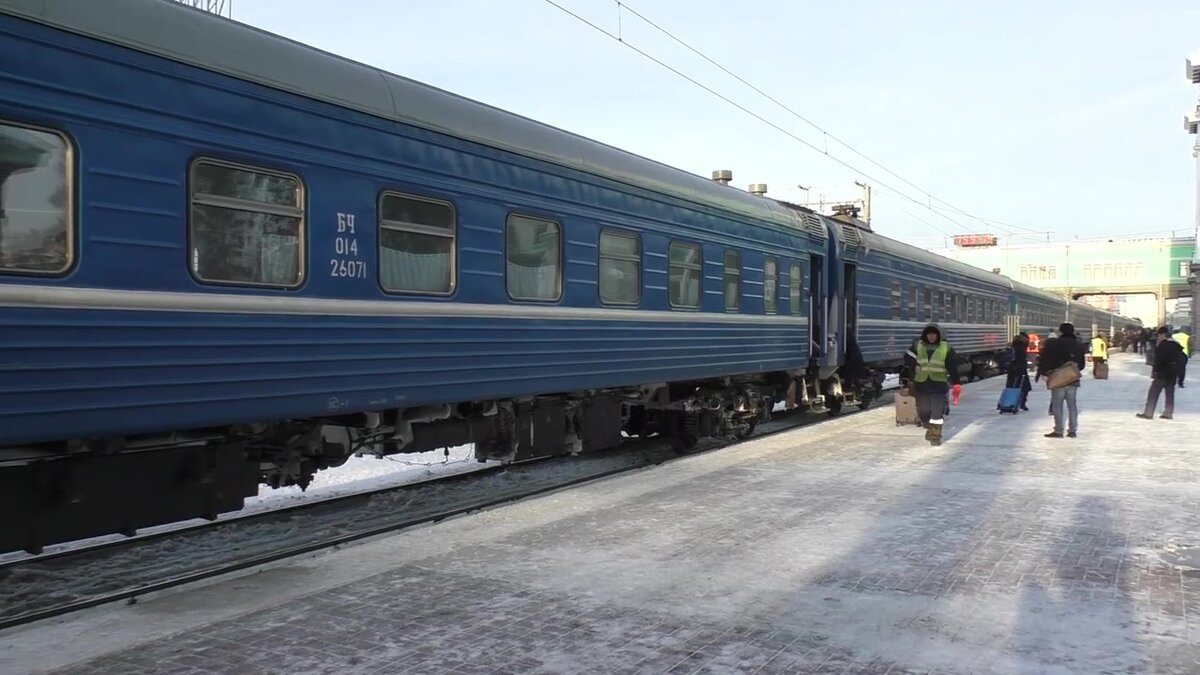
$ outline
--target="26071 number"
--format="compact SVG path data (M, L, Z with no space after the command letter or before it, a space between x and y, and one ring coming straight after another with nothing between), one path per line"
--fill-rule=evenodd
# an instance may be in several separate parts
M366 278L366 265L364 261L334 259L330 260L331 268L331 277L354 278Z

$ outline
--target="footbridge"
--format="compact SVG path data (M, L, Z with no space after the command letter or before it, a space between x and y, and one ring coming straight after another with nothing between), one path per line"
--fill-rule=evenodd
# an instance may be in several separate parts
M1109 239L995 246L960 246L936 252L983 269L991 270L1027 284L1071 298L1099 295L1111 296L1147 294L1156 296L1158 307L1157 323L1166 319L1168 300L1191 296L1189 277L1196 241L1190 238L1173 238ZM968 242L995 241L995 238L971 237Z

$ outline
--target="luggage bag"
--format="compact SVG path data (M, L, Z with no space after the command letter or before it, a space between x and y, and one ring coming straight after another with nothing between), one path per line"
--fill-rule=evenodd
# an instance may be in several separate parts
M1018 414L1020 405L1020 399L1022 391L1022 386L1006 388L1002 391L998 402L997 407L1000 414L1009 413Z
M917 408L916 398L910 394L907 389L901 389L895 396L895 413L897 426L918 426L921 424Z

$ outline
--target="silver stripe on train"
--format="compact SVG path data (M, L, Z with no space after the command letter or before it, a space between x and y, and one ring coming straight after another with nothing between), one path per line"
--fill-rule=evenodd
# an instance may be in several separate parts
M759 315L714 313L693 311L658 311L622 309L577 308L573 307L390 300L360 300L209 293L139 291L0 284L0 307L26 307L72 309L294 315L317 315L395 317L597 320L610 321L643 321L669 323L692 323L755 324L794 327L807 326L808 318L788 315Z

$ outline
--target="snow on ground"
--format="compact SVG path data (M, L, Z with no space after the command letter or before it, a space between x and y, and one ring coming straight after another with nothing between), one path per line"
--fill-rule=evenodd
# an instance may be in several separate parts
M477 470L495 462L482 463L475 461L473 444L430 452L390 456L381 459L373 456L352 457L343 465L319 472L305 491L296 486L276 489L261 485L257 496L247 498L241 510L218 515L218 521L224 521L307 502L329 499L345 495L400 486ZM120 535L109 535L47 546L44 553L56 553L128 539ZM200 519L193 519L138 530L138 536L167 532L193 527L208 522ZM33 557L23 552L0 554L0 564Z

